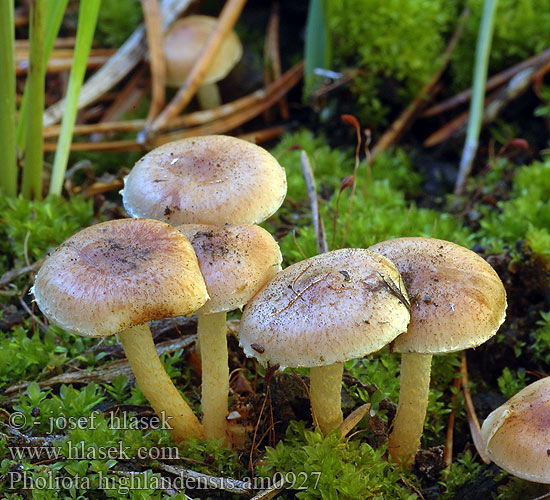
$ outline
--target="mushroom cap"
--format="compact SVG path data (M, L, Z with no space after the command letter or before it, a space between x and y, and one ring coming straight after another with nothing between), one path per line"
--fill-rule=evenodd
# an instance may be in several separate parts
M391 286L397 287L401 281L396 267L386 258L364 249L341 249L316 256L292 265L281 272L255 295L245 308L240 325L240 342L246 354L257 358L263 362L278 363L282 366L307 367L328 365L363 356L380 349L406 330L409 319L405 287L400 287L401 299L391 290Z
M189 314L201 307L208 298L205 284L200 272L197 259L190 243L181 233L165 223L146 219L125 219L101 223L85 229L72 236L48 256L38 273L32 291L41 310L50 321L67 331L84 336L107 336L128 328L157 319Z
M497 465L515 476L531 481L541 483L550 483L550 402L550 377L546 377L535 382L526 387L515 395L508 401L491 413L484 422L481 429L481 438L488 455Z
M250 142L224 135L212 135L179 140L157 147L139 160L126 178L122 195L125 208L132 217L147 217L164 221L172 225L189 224L251 224L263 221L273 214L281 205L286 195L286 178L284 170L273 156L264 149Z
M394 342L393 347L396 352L405 353L411 352L429 354L446 353L477 346L483 343L495 334L505 318L506 306L506 292L498 275L488 263L474 252L451 242L430 238L409 237L389 240L374 245L368 248L390 259L400 271L411 299L411 319L407 331Z
M188 239L195 250L210 298L200 311L205 314L232 310L243 307L257 291L281 270L282 256L278 245L267 231L257 225L230 225L222 226L186 224L177 227Z
M164 49L166 64L166 85L178 87L184 83L206 43L215 29L219 18L202 15L191 15L180 19L173 24L164 37ZM243 50L242 45L236 33L232 30L225 38L217 52L207 72L202 81L202 85L214 83L226 77L242 57Z

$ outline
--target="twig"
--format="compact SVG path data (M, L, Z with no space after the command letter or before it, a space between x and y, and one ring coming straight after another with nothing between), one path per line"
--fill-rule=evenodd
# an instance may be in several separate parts
M448 470L452 463L453 453L454 432L455 412L455 406L458 399L458 395L460 394L461 379L462 379L459 368L459 372L454 380L454 391L451 398L451 411L449 415L446 437L446 442L444 450L443 459L445 465Z
M117 92L116 97L103 114L100 123L91 125L75 125L74 135L79 135L81 126L93 128L89 133L101 132L104 125L112 120L117 120L126 112L138 103L145 95L147 91L146 86L144 83L145 77L145 67L139 67L124 86L120 92ZM53 137L57 136L59 126L55 125L45 129L45 137ZM51 136L47 131L54 129L57 133ZM107 130L107 132L115 132L118 130ZM96 126L99 130L92 130ZM96 136L95 140L101 139ZM125 123L123 122L114 122L117 123Z
M158 115L164 106L165 100L165 80L166 68L163 41L162 24L157 0L142 0L142 7L144 15L149 52L150 58L149 58L151 74L151 89L152 97L147 119L148 125Z
M101 382L106 383L110 382L120 375L131 376L132 371L127 360L123 359L108 363L91 371L85 370L77 370L64 373L45 380L38 383L41 388L62 384L70 384L79 383L86 384L92 382ZM159 343L156 347L157 352L159 356L166 353L172 353L180 349L186 348L194 343L196 339L196 335L192 335L182 339L180 338ZM2 405L11 404L10 401L19 397L19 394L27 388L30 382L25 381L10 386L4 390L2 394L9 397L2 401Z
M58 73L72 69L73 61L69 58L62 58L58 57L49 59L45 70L47 74ZM106 54L90 54L86 61L86 69L92 69L100 67L108 61L110 56ZM16 74L19 76L26 75L29 69L29 63L26 58L21 60L16 60Z
M411 103L391 125L387 131L382 136L372 150L369 160L370 164L376 155L397 142L403 134L412 124L416 118L429 101L433 98L436 93L437 85L451 58L453 52L457 44L463 33L469 13L469 9L465 8L460 17L460 21L452 37L443 54L440 66L430 79L419 91Z
M176 465L165 464L161 462L158 462L151 465L156 468L185 479L192 478L196 480L198 485L204 485L211 489L219 489L233 493L241 494L250 492L251 487L251 483L245 482L231 478L221 478L201 473Z
M266 38L264 48L264 69L263 73L264 81L264 86L268 86L275 79L279 79L282 73L279 46L279 28L280 24L279 3L274 1L266 31ZM278 103L281 116L283 120L288 120L289 116L288 106L284 97ZM269 110L266 110L265 115L266 121L270 121Z
M346 122L354 126L356 133L356 139L357 141L355 153L355 161L351 187L351 192L349 198L348 212L342 241L341 248L345 246L346 241L349 230L353 208L353 201L357 184L357 175L359 164L359 155L361 144L361 132L360 125L356 117L352 115L345 114L341 116L342 121ZM341 189L339 194L343 191ZM338 197L339 202L339 195Z
M142 134L140 133L140 142L145 142L150 131L154 132L160 129L163 125L182 111L189 103L195 94L221 45L226 37L234 26L247 0L227 0L220 14L217 26L215 30L209 38L205 46L185 81L172 100L154 121L150 127L145 127Z
M302 173L306 186L308 195L310 202L310 206L312 214L312 221L316 236L317 248L318 253L324 253L328 251L328 248L323 220L319 210L318 201L313 171L307 154L303 149L300 154Z
M260 89L248 95L210 110L203 110L176 117L165 124L162 130L201 125L226 117L262 102L276 91L283 88L287 91L300 80L303 70L303 63L298 63L286 72L277 80L264 89ZM75 134L85 134L115 132L129 132L141 130L146 125L146 120L133 120L129 121L109 122L94 124L75 125ZM57 124L44 128L44 138L56 137L61 129Z
M485 100L482 121L484 125L494 120L502 110L509 102L528 89L536 70L534 67L529 67L512 78L506 86L490 94ZM433 147L452 137L457 137L465 133L469 115L467 110L449 122L443 127L432 134L424 141L424 147Z
M550 59L550 48L540 53L489 78L485 87L486 91L492 90L505 83L518 73L523 70L532 66L539 67ZM471 97L472 90L468 89L446 100L431 107L423 113L422 117L432 117L453 109L469 101Z
M498 0L484 0L484 4L476 46L475 64L474 69L472 99L470 103L470 113L468 124L467 133L454 190L454 194L462 194L465 187L466 180L471 170L475 156L477 152L479 136L482 124L483 109L483 105L492 37L493 33L496 8Z
M118 83L137 65L146 52L145 41L145 28L141 25L110 59L91 77L83 85L80 92L78 104L78 110L93 102ZM171 25L190 4L192 0L164 0L161 5L164 29ZM66 100L62 99L47 109L44 114L43 121L45 126L57 123L62 117Z
M95 143L73 143L70 148L74 151L128 151L143 150L176 140L188 137L195 137L201 135L225 133L247 122L258 115L264 110L273 105L283 95L300 80L303 68L301 62L297 67L292 77L285 86L280 88L260 102L235 114L209 124L167 134L152 138L150 142L147 146L139 143L135 140L125 140ZM56 143L47 141L44 145L44 151L54 151L56 147Z
M24 267L12 269L3 274L0 278L0 288L3 288L10 284L21 275L33 272L37 270L42 264L45 258L41 258L41 259L31 264Z
M490 464L491 460L486 455L482 442L480 434L480 426L471 397L469 389L469 385L467 363L465 351L461 353L461 362L460 367L462 388L464 395L467 412L469 425L474 445L480 457L485 464Z

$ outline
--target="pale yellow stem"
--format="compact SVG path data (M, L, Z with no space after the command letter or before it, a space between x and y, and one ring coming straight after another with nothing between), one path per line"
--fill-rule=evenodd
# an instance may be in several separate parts
M190 437L204 437L204 432L200 423L187 403L174 385L161 363L156 350L148 324L143 324L119 332L119 337L121 341L127 358L141 390L159 417L167 423L174 441L178 442Z
M221 105L221 97L219 91L218 85L215 83L211 83L209 84L203 85L199 88L197 92L197 96L201 110L207 110L216 108Z
M388 451L391 457L397 461L407 460L407 465L411 465L419 448L427 409L429 391L432 354L403 353L401 361L400 393L397 413L393 423L393 429L389 439Z
M313 414L314 414L323 433L326 434L331 430L336 428L343 422L343 416L341 408L341 393L343 370L343 364L338 362L328 366L312 367L310 370L310 395Z
M200 347L202 371L202 394L201 399L203 415L203 425L207 437L213 439L226 439L226 418L228 410L229 376L226 315L225 311L211 314L199 314L198 321L198 338L200 342Z

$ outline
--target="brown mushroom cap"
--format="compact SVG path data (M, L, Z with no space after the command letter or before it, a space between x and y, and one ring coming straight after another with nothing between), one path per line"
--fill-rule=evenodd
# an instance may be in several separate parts
M262 148L247 141L223 135L212 135L180 140L165 144L153 150L138 161L126 179L123 194L124 207L132 217L148 217L167 222L172 225L189 224L247 224L258 223L268 218L280 207L286 194L286 178L284 170L272 155Z
M82 230L71 237L49 255L37 275L32 292L42 312L54 323L67 331L86 336L107 336L128 328L157 319L189 314L202 306L208 297L193 248L182 234L165 223L144 219L125 219L101 223Z
M506 293L500 278L489 264L474 252L451 242L437 239L408 237L393 239L373 245L369 249L386 257L395 263L402 276L411 299L411 321L406 332L393 343L394 351L402 353L410 352L432 354L457 351L480 345L494 335L505 318L506 305Z
M268 361L285 366L297 367L302 366L309 367L329 365L362 356L380 349L406 330L409 317L407 305L389 288L400 284L399 272L389 260L373 252L362 249L343 249L322 254L297 263L285 269L257 293L245 308L240 325L240 342L246 354L257 358L264 363ZM401 286L401 292L406 300L406 290Z
M515 395L507 402L492 412L483 423L481 431L481 437L486 450L489 456L495 463L508 472L520 478L539 483L550 483L550 377L546 377L531 384Z
M183 18L174 23L164 38L164 50L166 62L166 85L178 87L183 84L194 65L198 56L216 27L218 19L214 17L199 15L191 15ZM232 30L224 40L216 54L202 82L203 85L216 82L225 78L242 57L242 45L236 33Z
M200 311L204 314L208 314L236 309L246 304L255 293L281 269L282 256L279 247L273 238L267 231L256 225L231 225L221 226L186 224L177 227L189 240L195 250L210 298Z

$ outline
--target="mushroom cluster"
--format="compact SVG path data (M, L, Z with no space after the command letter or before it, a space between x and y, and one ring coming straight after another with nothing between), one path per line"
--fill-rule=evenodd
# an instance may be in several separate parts
M285 171L271 154L255 144L229 136L211 135L171 142L153 150L138 161L126 179L122 195L125 209L132 217L147 217L164 221L175 226L190 239L197 256L211 299L198 313L198 345L200 349L202 372L201 396L204 427L207 438L226 439L229 380L226 317L227 311L242 307L280 268L282 259L277 243L266 231L255 225L267 219L281 206L286 194L286 180Z
M284 170L268 152L248 142L225 136L205 136L168 143L144 155L127 177L122 195L125 208L133 218L98 224L72 236L48 257L36 277L33 293L45 316L64 329L81 335L104 336L118 333L138 384L156 412L173 418L172 436L178 441L194 435L226 440L229 385L226 312L245 307L240 325L240 343L246 355L275 367L310 367L310 395L313 419L325 434L342 424L341 393L343 362L372 353L389 344L402 356L399 404L388 446L391 457L411 464L419 447L428 399L432 355L478 346L495 334L505 318L506 294L502 283L490 265L475 253L454 243L430 238L400 238L379 243L367 249L341 249L306 259L281 271L282 255L274 238L257 224L273 214L283 202L287 188ZM202 425L164 371L156 353L148 325L150 320L197 313L202 369ZM482 435L490 456L499 462L511 426L520 427L528 418L548 422L548 383L546 378L523 391L485 420ZM540 480L548 471L537 470L520 476ZM502 461L504 468L516 473L517 465ZM528 451L518 459L528 461Z

